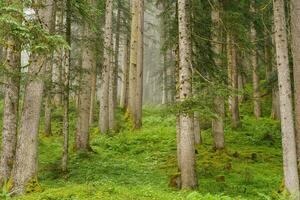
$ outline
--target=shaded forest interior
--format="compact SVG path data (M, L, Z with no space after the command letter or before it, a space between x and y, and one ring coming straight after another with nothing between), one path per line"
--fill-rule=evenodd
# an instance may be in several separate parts
M99 199L174 200L178 199L197 200L299 200L300 126L300 0L106 0L0 0L0 174L0 199L33 200L88 200Z

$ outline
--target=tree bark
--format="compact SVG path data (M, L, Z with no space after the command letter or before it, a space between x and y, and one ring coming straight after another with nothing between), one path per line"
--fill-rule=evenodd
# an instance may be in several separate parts
M281 116L282 141L283 155L283 166L285 186L287 190L294 198L298 199L299 187L299 181L297 165L296 147L295 138L295 132L293 116L292 99L291 85L289 65L288 54L288 47L286 27L285 11L284 0L273 0L274 19L275 31L275 37L277 60L278 79Z
M219 96L214 99L215 111L217 115L217 116L212 122L212 130L214 138L214 145L216 149L222 149L225 147L224 130L224 121L223 121L225 113L224 98L220 96ZM214 0L214 2L211 15L213 28L212 29L212 40L215 41L221 41L220 14L220 9L221 9L219 0ZM214 53L214 60L216 67L220 67L222 64L222 62L220 58L222 51L222 45L215 42L212 42L212 49Z
M192 74L191 72L192 68L191 64L192 60L191 55L191 40L189 19L188 10L190 4L189 0L178 0L178 9L179 31L179 93L180 101L183 102L192 96L192 86L191 79ZM179 119L180 121L180 159L181 181L181 187L184 189L191 189L196 188L198 184L196 172L195 149L195 141L193 129L193 116L187 113L180 113Z
M138 40L137 49L138 47L137 56L137 69L136 82L137 80L136 87L136 117L135 128L137 129L141 128L142 124L142 115L143 95L143 74L144 54L144 0L139 0L138 7Z
M228 70L228 77L229 85L234 92L235 93L237 92L238 88L238 76L237 61L237 57L236 46L235 46L233 37L230 32L227 35L227 50ZM239 127L240 123L239 110L238 94L233 94L230 98L229 102L230 106L231 114L232 127L235 128Z
M90 120L91 102L91 93L92 87L93 71L96 67L96 61L95 56L93 50L93 42L95 38L92 30L90 26L86 23L84 23L83 37L86 40L82 46L82 67L83 73L81 79L80 89L79 94L79 99L78 112L77 121L76 140L75 147L77 151L86 151L90 150L89 139L89 131L90 125L89 118ZM95 6L95 2L92 0L88 2Z
M71 55L71 51L69 50L65 50L64 64L63 79L64 83L63 104L63 135L64 139L63 146L62 167L62 170L64 173L67 172L68 163L69 157L69 101L70 81L70 75ZM65 37L68 44L71 48L71 15L72 17L71 8L71 0L66 0L66 33Z
M26 185L37 178L37 169L38 162L37 158L38 154L38 132L42 101L44 83L39 76L44 74L45 68L49 61L49 56L41 55L43 54L33 53L30 58L31 62L28 73L32 76L30 80L26 83L24 94L25 92L23 110L21 116L20 129L18 137L16 155L16 159L13 172L13 191L18 194L25 193ZM41 22L41 26L48 32L51 25L51 18L53 7L53 0L48 0L46 1L38 1L44 6L37 10L37 14ZM39 75L38 77L35 75Z
M128 89L127 85L128 79L128 47L129 41L127 37L128 36L123 36L125 37L123 47L123 56L122 67L121 80L122 82L121 87L120 102L120 106L121 108L125 108L126 106L127 93Z
M261 117L261 106L260 91L259 84L260 80L258 72L259 72L258 65L258 61L257 42L256 44L257 37L257 33L254 22L252 20L251 27L251 42L253 45L254 46L251 52L251 62L252 66L253 82L253 97L254 111L254 115L257 119ZM255 13L255 9L253 3L252 3L250 9L252 13Z
M21 59L21 53L18 45L13 39L9 38L7 41L7 46L5 50L5 70L7 71L7 75L5 78L4 92L3 119L2 142L2 150L0 164L0 187L3 183L7 182L10 177L13 165L15 158L16 145L17 137L18 115L19 95L20 79L19 75L20 71Z
M103 58L104 60L101 74L100 95L100 107L99 122L99 126L101 133L107 133L109 130L109 91L110 71L111 65L112 37L112 17L113 1L111 0L106 0L105 18L104 35L104 49Z
M292 44L293 63L294 77L294 83L295 113L295 125L296 141L297 153L298 163L300 163L300 2L296 0L291 0L290 4L291 10L291 22Z

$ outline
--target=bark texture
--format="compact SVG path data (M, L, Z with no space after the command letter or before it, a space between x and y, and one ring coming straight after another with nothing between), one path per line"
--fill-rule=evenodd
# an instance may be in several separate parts
M214 138L214 145L216 149L222 149L225 147L224 130L224 117L225 113L224 98L220 96L219 96L214 99L215 110L217 116L212 122L212 130ZM214 0L213 2L213 6L211 15L213 27L212 30L212 40L215 41L221 41L220 14L220 10L221 8L219 0ZM214 60L216 67L220 67L222 64L222 62L220 58L222 51L222 45L218 43L214 42L212 42L212 49L214 53Z
M36 179L37 175L37 166L38 162L37 158L38 142L38 132L41 109L44 83L41 79L40 75L44 73L46 64L50 61L49 56L42 55L37 53L33 53L30 58L30 64L28 73L31 77L26 84L24 93L25 93L23 106L23 110L21 116L20 128L17 142L16 159L13 172L13 191L18 194L24 193L26 189L26 185L30 182ZM51 25L51 18L53 7L53 1L49 0L43 1L37 1L43 5L45 5L38 9L37 15L41 21L41 26L48 32Z
M192 68L191 63L192 59L191 54L191 45L190 26L189 21L190 17L188 11L190 4L189 0L178 0L178 9L179 31L179 97L181 102L185 101L187 98L192 97L192 89L191 78L192 74L191 72ZM180 147L180 160L181 182L181 187L184 189L192 189L198 186L196 171L195 152L195 141L193 129L193 117L189 114L185 113L181 113L179 117L180 131L180 139L179 143Z
M93 42L94 38L95 38L90 26L86 23L84 26L83 37L85 40L82 46L82 67L83 73L81 79L80 90L79 94L78 111L77 120L76 141L75 146L76 150L84 151L88 151L90 149L89 140L90 115L91 109L92 86L93 76L93 71L96 67L96 61L93 49ZM89 2L94 6L94 2L90 0Z
M5 70L7 71L7 75L5 78L4 93L3 118L2 141L2 147L0 165L0 186L5 182L7 182L11 174L12 169L15 157L17 134L18 116L19 94L20 78L19 76L21 60L21 53L17 44L13 39L8 39L7 44L5 51L5 64L6 62Z
M275 33L276 53L277 57L277 67L278 75L279 93L281 116L282 144L283 150L283 160L284 180L286 189L290 192L292 196L296 197L299 192L299 181L297 165L295 134L293 115L292 102L292 98L291 85L289 65L288 56L288 47L286 27L285 11L284 0L273 0L274 17Z
M112 62L111 64L112 45L111 47L112 41L112 17L113 1L111 0L106 0L105 18L104 35L104 60L101 74L100 95L100 109L99 122L99 126L101 133L105 133L109 131L109 90L110 72L109 74Z
M294 77L294 83L295 113L295 122L296 140L297 154L298 164L300 161L300 1L296 0L291 0L290 4L291 12L291 22L292 44L293 63Z
M257 40L257 33L254 22L252 22L251 25L251 42L253 45L254 46L251 52L251 62L252 66L253 86L253 98L254 110L254 114L256 118L260 118L261 116L261 106L260 91L259 84L260 80L258 72L259 72L258 65L258 60ZM255 9L253 3L252 3L250 8L252 13L255 13Z

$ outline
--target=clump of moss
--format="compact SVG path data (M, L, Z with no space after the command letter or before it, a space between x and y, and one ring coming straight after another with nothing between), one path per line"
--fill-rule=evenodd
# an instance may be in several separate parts
M27 193L42 192L43 190L41 186L38 181L38 178L36 177L34 177L26 184L25 191Z

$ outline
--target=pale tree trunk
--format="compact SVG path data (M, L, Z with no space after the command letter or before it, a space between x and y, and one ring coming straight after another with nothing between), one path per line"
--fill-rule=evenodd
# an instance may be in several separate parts
M128 103L128 107L127 111L130 118L134 127L135 126L136 116L136 99L137 77L137 61L138 41L138 28L139 24L138 17L138 0L132 0L131 5L131 14L132 18L131 25L131 33L130 56L129 77L129 84Z
M94 122L94 117L96 105L97 100L96 102L97 85L97 68L95 63L92 67L94 67L93 68L91 72L91 88L90 105L89 117L89 121L90 127Z
M53 57L54 61L52 71L53 69L52 77L52 81L54 85L53 90L54 88L53 104L57 107L62 105L62 96L63 92L62 90L63 86L62 79L62 67L64 59L63 56L64 54L62 49L60 49L55 52ZM57 9L56 14L56 34L64 35L63 34L62 27L64 27L64 13L65 15L64 9ZM57 1L55 5L60 6ZM62 1L61 4L63 3Z
M253 45L254 46L251 52L251 62L252 66L253 82L253 97L254 111L254 115L257 119L261 117L261 102L260 97L259 80L260 82L258 71L259 73L258 65L257 38L257 32L253 21L251 24L251 42ZM253 3L252 3L250 8L252 13L255 13L255 9Z
M183 102L192 96L192 85L191 80L192 76L191 69L192 68L191 64L192 60L191 49L191 38L189 27L190 26L189 21L188 9L190 5L189 0L178 0L178 9L179 31L179 97L181 102ZM182 189L192 189L198 186L196 171L195 148L195 141L193 129L193 118L190 114L184 113L180 113L179 119L180 121L180 159L181 181L181 185Z
M49 63L50 59L49 56L33 53L30 58L31 62L28 73L33 76L26 84L24 93L25 93L24 99L23 110L21 116L20 128L18 137L15 163L13 173L13 191L19 194L24 193L27 185L32 181L37 179L38 151L38 132L42 101L43 93L43 89L44 83L40 76L45 70L45 66ZM46 31L49 31L49 28L51 25L53 6L53 0L49 0L45 1L37 1L45 5L38 10L37 13L41 22L41 24Z
M45 112L44 116L45 120L44 132L46 136L48 136L52 135L51 123L52 113L52 105L53 107L52 101L52 97L53 97L52 93L54 88L53 87L52 78L53 68L54 60L53 62L54 57L52 54L51 58L51 62L48 62L46 68L46 73L48 85L45 86ZM53 34L55 33L56 13L56 1L54 1L53 8L52 17L51 15L52 20L51 21L51 25L49 29L50 33Z
M62 168L62 172L67 172L67 169L69 157L69 101L70 81L70 75L71 55L71 51L66 49L65 51L64 64L63 69L64 67L63 76L64 85L63 102L63 134L64 140L63 145ZM71 47L71 15L72 17L71 8L71 0L66 0L66 40L69 46Z
M120 103L120 107L123 108L127 107L126 106L126 95L128 90L127 86L128 78L128 49L129 41L126 34L126 36L124 36L123 52L122 70L121 77L122 84L121 85Z
M143 75L144 55L144 0L139 0L138 9L138 42L137 63L137 72L136 78L137 76L136 82L137 80L136 87L136 117L135 128L137 129L141 128L142 124L142 115L143 95Z
M285 186L287 190L290 194L298 199L299 187L299 181L297 165L296 147L295 138L295 133L293 116L292 99L291 85L288 55L288 47L286 27L285 11L284 0L274 0L273 3L274 16L275 34L276 52L278 76L279 91L281 123L282 138L283 158L283 166Z
M96 67L96 61L95 56L93 50L93 42L88 41L94 41L95 37L94 33L93 33L91 28L86 22L84 25L83 36L86 40L82 46L82 69L84 73L82 74L79 95L79 101L78 110L77 123L76 138L75 147L77 151L86 151L90 150L89 139L89 129L90 125L89 118L90 120L91 96L92 83L93 75L93 71ZM90 4L96 6L94 0L89 0Z
M162 78L162 99L161 104L164 105L167 103L167 57L166 52L164 52L163 59L163 63Z
M111 64L112 38L112 23L113 5L113 1L111 0L106 0L105 18L104 35L104 50L103 57L104 61L103 63L101 75L100 92L100 107L99 122L99 126L101 133L105 133L108 132L109 128L109 89L110 73L110 69L112 68Z
M114 132L116 124L115 119L115 115L116 105L115 100L116 102L115 89L115 83L116 69L114 63L114 57L112 52L110 56L110 61L109 78L109 90L108 103L109 113L108 111L109 131L110 131ZM113 51L113 39L111 42L111 48Z
M300 163L300 1L295 0L291 0L291 20L292 42L293 63L294 77L294 83L295 113L295 125L296 141L297 153L298 163Z
M228 70L228 78L229 86L233 89L235 93L238 89L238 76L237 61L237 57L236 46L235 46L233 37L229 32L227 35L227 50ZM238 95L234 94L230 97L229 102L230 106L231 114L232 127L235 128L239 127L240 123L239 114L239 108Z
M13 39L9 38L7 41L7 46L5 50L5 69L7 72L5 79L4 92L3 119L2 142L2 150L0 164L0 186L5 182L7 182L10 177L15 157L17 134L18 116L19 94L20 79L19 75L21 62L21 53L19 47Z
M222 149L225 147L224 132L224 117L225 113L224 98L220 96L219 96L214 99L215 111L217 115L217 116L212 122L212 130L214 138L214 145L216 149ZM219 67L223 64L220 57L222 52L222 45L216 42L217 41L221 41L220 14L220 10L221 8L219 0L214 0L213 5L211 16L213 25L212 34L212 49L215 55L214 56L214 61L216 66Z
M194 129L195 145L198 145L202 143L201 131L200 122L200 116L199 112L194 112L194 122L193 127L194 127L193 131Z
M121 24L122 10L120 1L117 1L117 8L116 25L115 42L114 60L114 68L115 72L114 77L114 99L115 107L117 107L118 91L118 83L119 65L120 45L120 40Z

